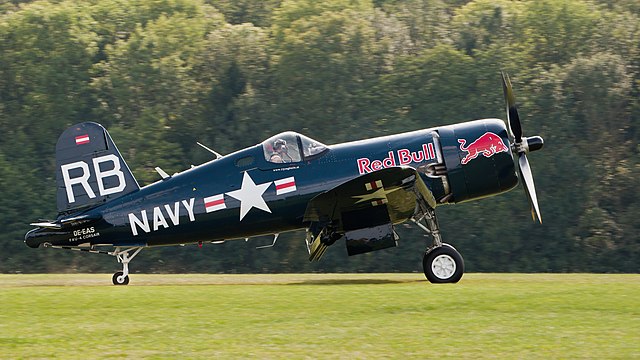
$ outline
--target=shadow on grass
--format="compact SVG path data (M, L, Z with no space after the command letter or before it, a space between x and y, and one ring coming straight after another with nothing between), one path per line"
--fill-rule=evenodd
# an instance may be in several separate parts
M392 284L411 283L422 282L427 280L401 280L379 279L320 279L316 280L307 280L299 282L293 282L282 285L377 285Z

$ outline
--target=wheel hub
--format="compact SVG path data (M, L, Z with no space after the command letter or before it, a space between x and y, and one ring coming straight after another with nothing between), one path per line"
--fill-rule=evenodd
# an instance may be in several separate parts
M431 264L431 268L434 275L441 280L445 280L451 277L455 274L456 270L456 264L454 259L450 256L446 254L441 254L434 258Z

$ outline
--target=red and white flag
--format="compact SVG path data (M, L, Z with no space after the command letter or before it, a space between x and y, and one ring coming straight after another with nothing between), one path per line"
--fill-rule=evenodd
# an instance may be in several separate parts
M297 190L294 177L289 177L283 179L274 181L276 188L276 195L279 195L288 193L293 192Z
M88 144L90 141L89 135L87 134L83 134L85 135L80 135L75 137L76 146L77 145Z
M218 194L220 195L216 195L204 198L204 202L206 213L208 213L219 210L226 209L226 205L224 199L224 194Z

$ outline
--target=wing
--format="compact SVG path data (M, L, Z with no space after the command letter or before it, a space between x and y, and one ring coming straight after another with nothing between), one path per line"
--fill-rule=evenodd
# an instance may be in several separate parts
M329 246L342 235L346 237L349 256L394 246L396 238L392 225L408 220L418 211L425 207L434 209L436 205L434 196L424 183L415 169L410 167L392 167L357 177L316 196L310 201L305 212L304 221L309 223L312 237L307 239L311 260L319 260Z

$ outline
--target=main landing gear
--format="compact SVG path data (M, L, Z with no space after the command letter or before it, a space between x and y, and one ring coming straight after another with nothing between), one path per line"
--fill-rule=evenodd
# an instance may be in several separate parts
M116 257L118 261L123 264L123 270L115 273L112 278L113 285L127 285L129 282L129 273L128 264L135 256L139 254L143 247L134 247L122 250L120 247L116 247L116 248L113 252L109 252L108 254Z
M462 257L456 249L452 246L442 242L442 240L434 209L425 206L419 217L414 216L411 220L433 238L433 244L425 252L423 258L423 268L426 278L432 283L457 283L461 278L464 272L464 262ZM424 220L425 224L420 223Z

